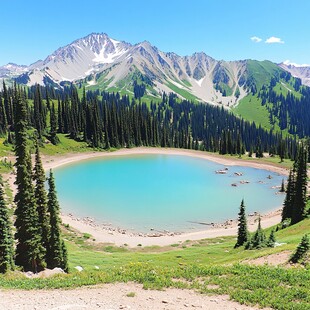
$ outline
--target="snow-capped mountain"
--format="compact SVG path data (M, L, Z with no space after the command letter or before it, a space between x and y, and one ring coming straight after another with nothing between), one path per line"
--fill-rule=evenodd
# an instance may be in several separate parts
M1 66L0 67L0 76L1 78L5 78L17 76L23 73L28 71L28 67L24 65L18 65L14 63L8 63L7 65Z
M93 33L83 38L79 39L64 47L58 49L44 60L40 60L28 67L10 64L0 68L0 76L5 76L1 73L10 68L10 76L19 76L15 79L18 83L30 85L39 84L50 84L60 88L65 82L72 82L80 86L84 86L89 89L96 88L113 91L117 90L129 93L133 92L135 82L144 83L146 87L146 94L150 96L159 96L164 92L175 92L180 96L216 104L231 106L247 95L251 91L252 85L255 81L255 76L251 70L254 61L249 60L228 62L216 60L202 52L187 56L180 56L174 53L166 53L161 51L156 47L145 41L134 45L113 39L104 33ZM277 65L270 62L258 62L259 66L253 66L264 70L263 74L268 79L274 70L281 70ZM271 71L270 66L274 67Z
M280 66L280 67L289 72L293 75L292 76L296 77L301 79L303 84L309 86L310 88L310 65L304 64L300 65L295 63L292 63L288 61L286 61L278 65Z

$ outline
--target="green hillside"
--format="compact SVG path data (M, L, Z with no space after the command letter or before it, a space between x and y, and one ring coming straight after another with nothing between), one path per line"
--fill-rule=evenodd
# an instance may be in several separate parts
M291 105L293 106L297 113L300 113L298 102L300 100L305 96L304 91L309 88L300 85L300 81L296 79L273 63L266 61L261 62L249 60L245 74L240 78L246 80L245 84L251 92L245 97L233 108L233 112L237 115L247 120L252 121L267 129L272 129L276 131L282 130L283 133L287 133L291 122L289 112L286 112L285 118L286 126L280 124L283 120L283 112L281 115L281 105L284 106L286 100L290 98Z
M310 230L310 220L308 219L276 233L276 240L282 245L278 247L259 250L250 250L246 251L242 248L234 249L235 236L200 240L173 244L163 248L157 246L147 247L140 245L135 248L129 248L125 244L119 248L109 244L97 244L92 242L92 237L88 234L80 234L68 226L64 227L65 238L69 252L71 274L65 275L58 275L48 279L30 279L13 273L0 276L0 287L5 288L34 289L49 288L69 288L102 283L125 282L132 282L141 283L145 289L162 289L170 287L194 289L202 293L213 294L228 294L230 298L243 304L280 309L306 309L310 301L310 280L309 265L292 267L286 263L277 267L265 265L255 266L251 262L260 257L285 253L288 259L289 255L296 247L304 233ZM85 269L81 272L74 271L77 264Z

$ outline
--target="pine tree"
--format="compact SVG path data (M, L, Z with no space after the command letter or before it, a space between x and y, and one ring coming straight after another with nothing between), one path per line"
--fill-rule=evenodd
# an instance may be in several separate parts
M0 272L3 273L14 269L14 253L13 242L12 227L8 212L8 211L4 197L3 185L2 184L2 179L0 179Z
M249 237L247 226L247 220L245 210L244 200L241 201L240 210L238 214L238 232L237 241L235 245L235 248L239 247L243 245L248 241Z
M245 248L248 249L260 249L266 246L266 237L264 231L262 230L261 223L261 219L259 216L258 223L258 227L256 231L249 242L246 244Z
M270 247L274 247L276 242L275 233L274 229L272 229L267 242L267 246Z
M21 266L26 271L31 270L35 272L44 269L45 265L44 257L45 255L45 250L42 245L42 241L38 224L38 215L35 201L33 185L32 184L32 174L31 159L27 144L27 109L25 99L21 98L20 91L15 88L14 92L15 118L15 137L16 141L15 148L16 161L15 165L16 169L16 178L17 192L15 198L16 207L15 212L15 225L16 229L15 238L17 240L15 261L16 265Z
M52 144L56 145L60 142L58 137L57 134L57 118L55 110L54 102L53 101L50 110L50 140Z
M38 227L39 227L42 240L42 244L45 249L48 247L50 230L49 227L49 216L47 210L47 194L45 188L45 179L46 181L45 173L43 168L38 145L36 147L35 165L34 168L34 173L33 178L35 182L35 196L36 204L38 215Z
M310 249L310 240L308 235L306 233L302 238L296 250L293 254L290 259L290 262L295 263L299 262L305 258Z
M286 191L286 195L283 206L282 213L282 222L289 218L289 221L292 217L292 212L294 207L293 202L294 204L295 190L295 173L294 169L292 170L290 170Z
M48 199L48 210L50 214L50 236L48 249L47 254L47 261L48 267L52 269L56 267L59 267L66 271L67 271L68 267L67 262L67 253L65 245L61 237L61 233L60 226L61 222L60 217L59 203L58 202L54 179L53 174L51 169L50 174L48 181L49 186Z
M1 93L0 95L0 135L1 135L7 132L7 128L8 126L6 113L4 105L2 100Z
M296 173L295 190L295 194L293 204L293 210L291 218L291 224L294 224L304 219L306 215L307 183L307 153L305 147L301 145L298 152L298 156L296 164Z

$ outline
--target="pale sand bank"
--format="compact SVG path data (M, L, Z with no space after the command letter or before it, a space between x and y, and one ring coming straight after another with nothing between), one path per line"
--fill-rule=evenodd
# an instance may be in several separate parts
M105 243L110 243L119 246L126 244L131 247L135 247L139 244L146 246L156 245L163 246L185 241L188 240L197 240L222 236L236 235L237 231L237 220L229 221L221 225L216 225L205 230L178 234L168 233L160 235L150 232L151 236L146 236L142 234L136 234L128 233L123 230L101 225L90 219L81 219L68 215L62 215L63 222L84 233L88 233L92 235L96 242ZM134 148L132 149L124 149L113 152L94 152L73 154L69 154L58 156L42 156L43 165L46 170L84 160L102 157L134 155L145 154L156 154L179 155L200 158L213 161L226 166L244 166L267 170L286 175L288 174L288 170L274 165L233 158L229 158L217 155L199 151L172 149L150 148ZM265 228L279 223L281 219L281 212L280 209L262 216L262 226ZM256 228L256 222L257 216L251 216L249 219L249 228L253 232ZM14 176L6 176L13 189Z

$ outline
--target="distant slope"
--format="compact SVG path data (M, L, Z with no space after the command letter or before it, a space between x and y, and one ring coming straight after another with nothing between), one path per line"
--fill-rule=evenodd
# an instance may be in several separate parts
M310 88L310 65L304 65L292 64L288 62L284 62L284 63L279 64L279 67L291 73L292 75L293 76L301 79L303 85L309 86Z

